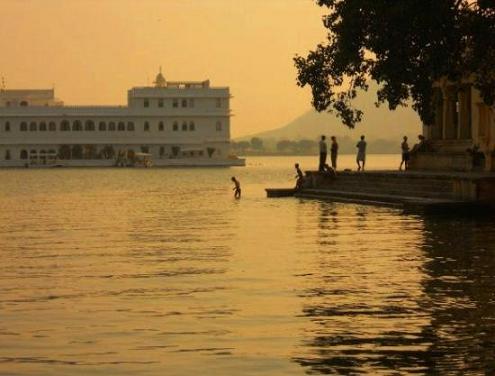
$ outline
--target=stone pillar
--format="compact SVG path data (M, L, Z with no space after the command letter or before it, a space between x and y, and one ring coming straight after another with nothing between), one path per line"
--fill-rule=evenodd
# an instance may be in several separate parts
M457 138L466 140L467 139L472 139L471 114L471 85L465 85L458 93L458 110L459 108L458 117L458 131Z
M435 115L433 123L430 127L430 132L429 137L434 140L439 140L443 138L443 130L444 108L444 102L442 92L440 89L437 89L435 93L434 99L435 111Z
M457 139L457 114L456 101L457 97L453 88L448 86L444 91L443 96L444 101L443 102L443 139L447 140L452 139Z
M488 146L488 151L486 154L486 158L487 162L485 166L487 171L495 171L495 140L492 138L495 134L495 106L489 107L491 106L486 106L486 113L487 111L486 119L487 123L486 132L486 142Z

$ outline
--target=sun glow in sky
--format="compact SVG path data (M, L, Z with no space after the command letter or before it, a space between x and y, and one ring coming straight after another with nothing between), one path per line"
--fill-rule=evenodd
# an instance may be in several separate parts
M321 22L323 11L313 0L23 0L1 0L0 31L0 75L5 77L7 88L43 88L55 86L57 96L69 104L126 104L126 90L133 86L150 84L161 65L166 78L172 80L199 80L210 79L215 86L230 86L233 97L231 106L235 115L232 120L232 136L250 134L284 125L310 108L310 91L296 86L296 71L291 60L296 53L304 54L325 38L325 31Z

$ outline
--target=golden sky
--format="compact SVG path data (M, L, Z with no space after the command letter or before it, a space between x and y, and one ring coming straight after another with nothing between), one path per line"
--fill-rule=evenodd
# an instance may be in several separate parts
M295 85L296 72L291 59L297 53L304 54L326 37L321 21L322 10L311 0L0 0L0 75L5 76L7 88L42 88L55 86L56 94L68 104L125 104L127 88L151 83L160 65L166 78L170 80L201 80L209 78L213 85L230 86L233 97L232 106L235 115L232 120L232 133L234 137L274 128L283 125L310 108L310 94L308 89L301 89Z

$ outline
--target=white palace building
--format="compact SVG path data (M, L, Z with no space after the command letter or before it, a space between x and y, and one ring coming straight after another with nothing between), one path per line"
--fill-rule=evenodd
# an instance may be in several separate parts
M144 156L152 160L154 166L223 166L244 165L244 160L230 155L230 93L228 87L211 87L209 80L198 82L167 82L161 72L155 77L154 86L132 88L128 92L128 106L67 106L55 97L54 90L12 90L0 89L0 166L11 167L73 166L97 166L134 165L138 157Z

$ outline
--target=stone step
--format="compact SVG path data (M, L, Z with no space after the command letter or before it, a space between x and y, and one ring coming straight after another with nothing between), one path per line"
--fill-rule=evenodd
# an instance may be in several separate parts
M382 194L402 196L413 197L423 198L442 199L452 199L454 195L438 194L433 193L423 194L417 194L416 192L406 191L380 191L360 190L346 190L346 192L353 193L357 193Z
M394 195L438 199L452 199L454 187L451 180L436 178L425 178L421 179L398 175L391 176L370 174L355 174L345 174L339 175L333 180L323 181L318 188L347 192Z
M324 185L332 185L341 184L350 185L373 186L378 186L386 188L390 186L397 187L413 187L429 189L436 190L443 190L445 191L453 189L453 184L439 184L417 183L403 183L379 181L374 182L368 181L341 180L336 180L331 182L325 182Z
M380 182L388 183L392 182L395 184L419 184L441 186L446 185L450 185L453 183L449 180L437 179L420 179L400 178L396 178L392 179L385 177L373 177L365 175L361 177L357 176L341 176L337 175L335 179L337 181L360 182L365 182L382 183Z
M375 193L379 194L381 193L393 195L402 195L414 197L421 197L444 198L448 199L454 197L452 192L424 191L400 189L383 189L379 188L359 187L337 186L334 187L328 187L328 189L348 192L367 193L367 192L375 194Z
M410 189L426 191L433 191L452 192L453 188L453 184L434 184L436 185L428 184L399 184L395 182L370 182L364 181L360 182L356 181L336 180L327 184L329 187L338 186L356 186L377 187L385 189L390 188L406 189Z
M383 181L370 181L362 180L364 181L353 180L349 180L343 179L345 180L336 179L333 183L355 184L358 185L391 186L405 186L426 187L430 187L436 189L452 189L453 185L452 183L447 183L441 184L437 183L417 182L405 182Z
M447 206L451 205L454 206L462 204L462 202L451 199L424 198L420 198L412 196L402 195L394 195L382 193L354 192L341 191L328 189L304 189L304 190L295 194L296 197L301 197L326 199L330 199L341 202L354 202L368 204L376 204L380 205L387 204L391 206L423 206L428 205Z
M453 191L445 191L422 189L406 188L388 187L386 188L378 187L356 186L340 185L334 185L336 186L318 187L321 188L325 188L346 191L359 191L382 192L407 193L413 195L418 195L427 197L429 195L442 196L449 197L453 195Z

